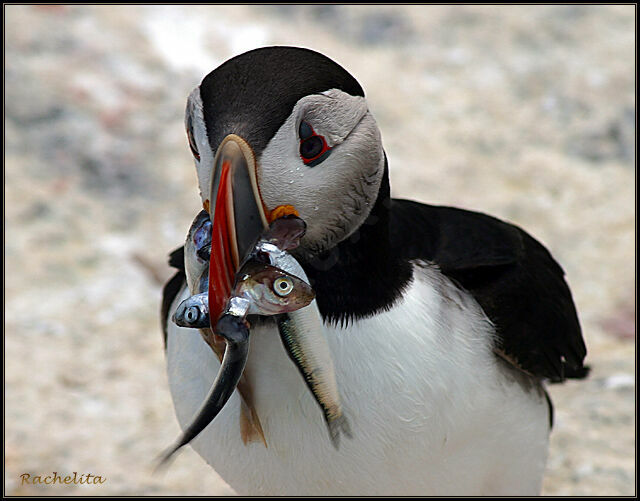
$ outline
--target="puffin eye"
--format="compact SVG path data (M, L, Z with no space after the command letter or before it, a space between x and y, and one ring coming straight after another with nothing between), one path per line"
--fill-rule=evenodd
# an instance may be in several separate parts
M197 149L197 148L193 134L192 127L191 118L190 116L188 120L187 131L186 129L189 144L191 151L193 155L196 160L200 161L200 155Z
M324 160L331 153L331 148L328 146L324 137L315 133L311 125L304 121L300 123L299 130L299 135L300 141L299 152L304 164L310 167L314 167Z
M289 295L293 289L293 281L288 277L278 277L274 282L273 286L274 292L278 295L282 297Z
M308 160L316 157L322 152L323 146L323 142L319 136L313 136L308 139L301 142L300 147L300 153L303 158Z

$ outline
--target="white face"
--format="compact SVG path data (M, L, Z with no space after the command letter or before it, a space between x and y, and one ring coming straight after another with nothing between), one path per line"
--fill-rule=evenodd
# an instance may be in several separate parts
M292 205L307 224L307 233L300 244L305 250L316 253L329 249L352 234L367 218L376 200L384 169L384 156L379 129L363 97L353 96L336 89L307 96L297 102L291 114L269 142L257 161L258 184L264 204L269 212L282 205ZM207 141L202 114L202 104L197 89L191 94L187 108L187 117L191 116L193 133L200 159L196 161L201 195L208 193L213 155ZM321 136L330 151L319 163L305 162L301 148L301 122L304 134L311 127L315 136Z
M322 94L309 95L299 100L292 113L270 141L258 160L258 180L263 201L270 211L281 205L292 205L307 224L307 232L301 243L307 250L316 253L332 247L353 233L366 219L376 199L384 168L384 157L379 130L373 117L368 110L366 100L362 97L355 97L338 90L334 89ZM299 133L301 122L308 123L316 134L323 137L332 151L323 161L312 167L305 164L300 152L301 140Z

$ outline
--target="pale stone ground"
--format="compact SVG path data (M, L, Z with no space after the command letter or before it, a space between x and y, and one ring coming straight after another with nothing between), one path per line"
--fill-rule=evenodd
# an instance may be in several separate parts
M635 187L634 6L497 7L225 6L189 7L95 6L59 7L6 6L5 111L5 419L5 494L228 494L233 492L190 450L186 450L163 477L150 475L150 461L179 433L168 391L158 316L160 284L170 271L164 266L166 252L180 244L198 205L194 171L181 122L186 96L208 71L233 55L261 45L286 44L312 47L339 61L361 81L383 133L395 196L486 211L524 227L548 246L566 270L582 322L593 372L590 380L550 387L557 414L543 494L599 495L634 494L635 472ZM101 486L49 487L20 486L20 473L44 474L51 471L102 474L108 481Z

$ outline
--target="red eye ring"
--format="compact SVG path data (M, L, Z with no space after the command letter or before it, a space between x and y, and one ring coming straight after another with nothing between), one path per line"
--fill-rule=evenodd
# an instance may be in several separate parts
M323 161L331 150L324 137L316 133L309 123L301 121L299 129L300 143L299 148L300 156L305 165L312 167Z

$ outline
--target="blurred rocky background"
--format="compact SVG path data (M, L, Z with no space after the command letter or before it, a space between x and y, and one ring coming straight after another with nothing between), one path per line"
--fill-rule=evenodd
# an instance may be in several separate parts
M342 63L362 84L381 128L391 168L393 195L483 211L524 227L548 246L567 272L589 347L590 379L550 387L557 414L543 494L554 495L633 495L635 491L635 69L635 6L103 6L5 5L5 494L147 494L229 494L233 492L188 447L164 475L151 475L152 459L179 434L167 386L159 316L161 285L169 275L166 254L181 243L199 207L195 173L182 122L187 95L209 71L230 57L258 46L280 44L311 47ZM102 486L22 486L18 475L53 473L91 473L108 479Z

